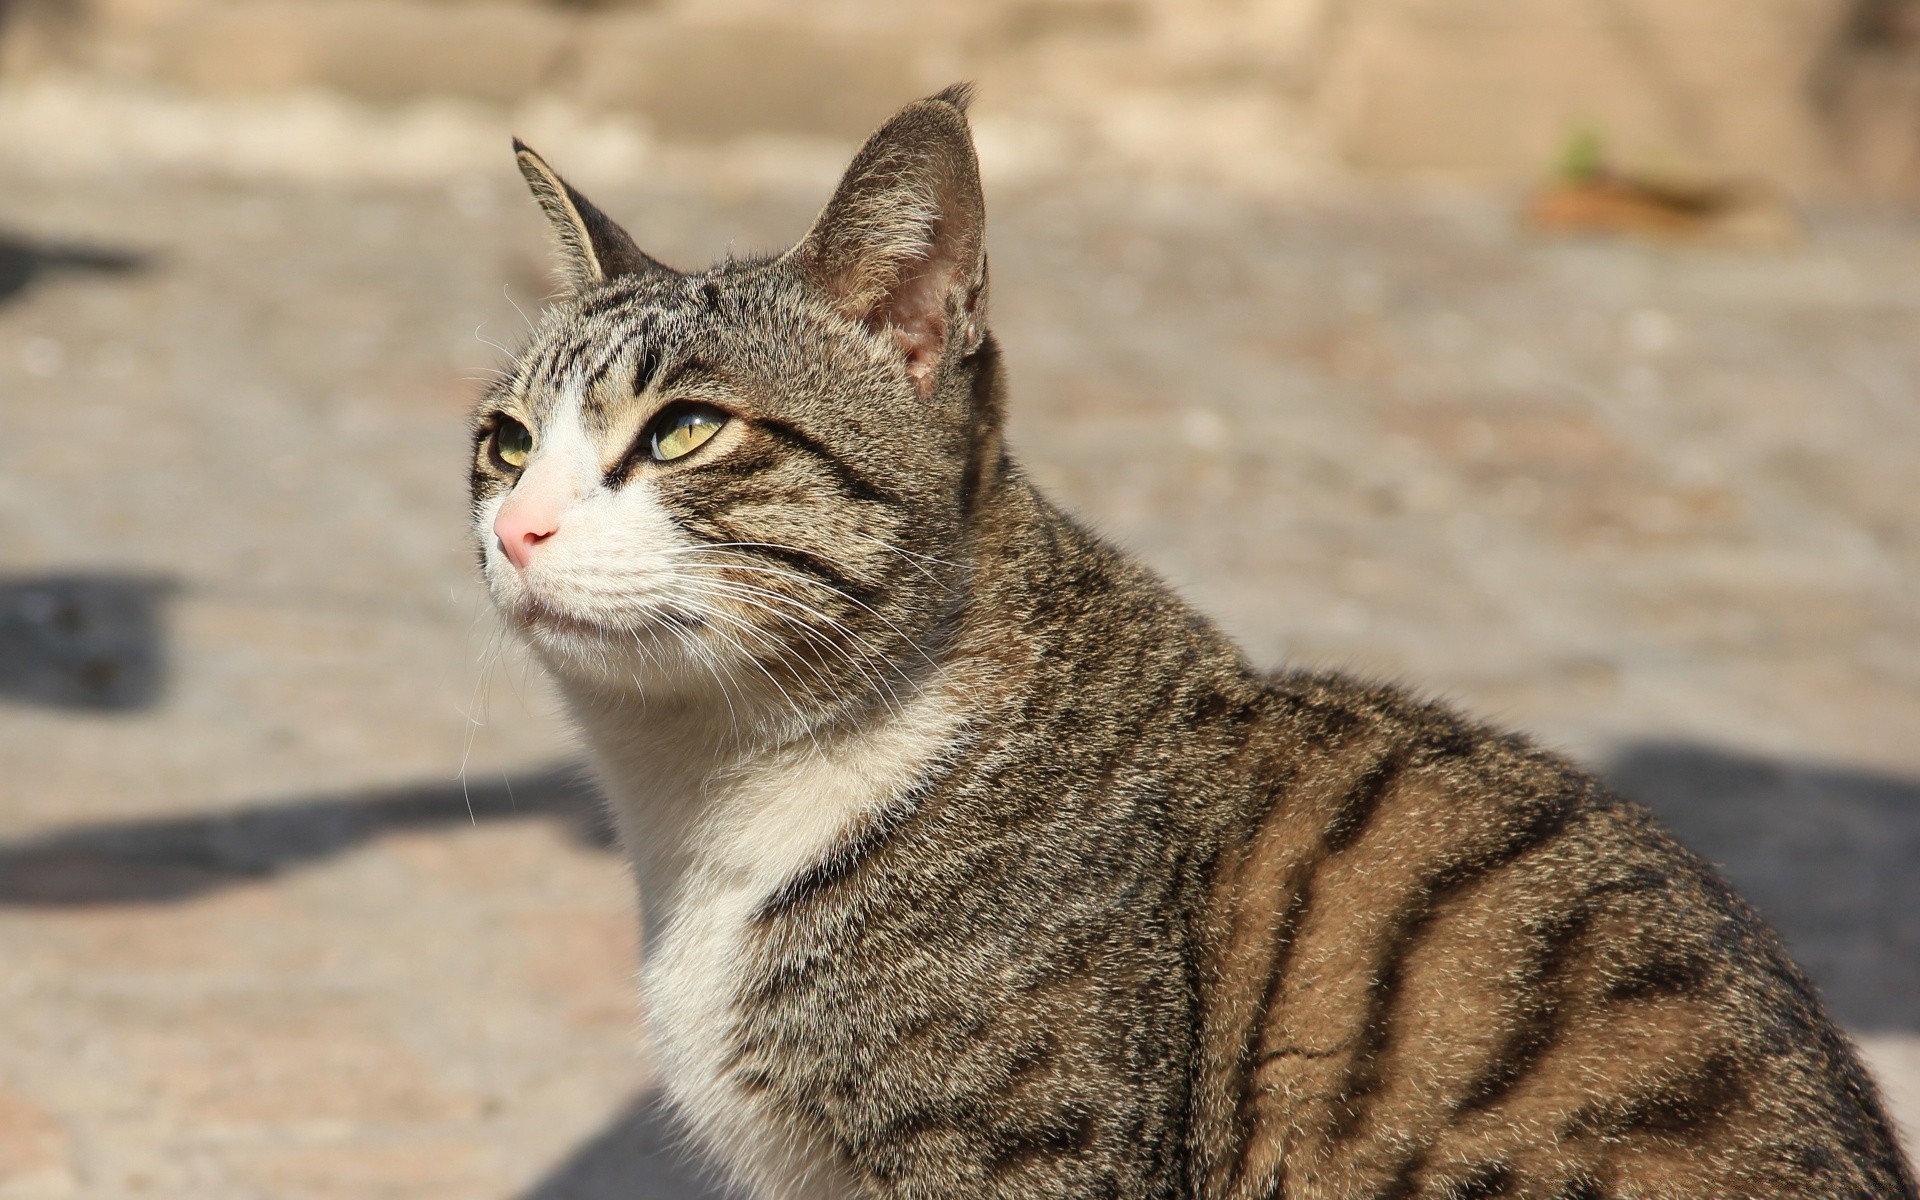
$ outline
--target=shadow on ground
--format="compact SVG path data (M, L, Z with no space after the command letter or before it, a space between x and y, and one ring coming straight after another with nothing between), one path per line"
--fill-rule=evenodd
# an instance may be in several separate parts
M167 579L117 573L72 573L31 577L0 576L0 701L22 702L71 709L120 711L144 708L156 702L164 690L166 664L163 603L175 586Z
M230 812L82 826L0 846L0 907L45 908L162 904L188 901L218 889L257 881L329 859L393 832L507 819L559 819L583 842L604 848L612 844L598 805L571 769L556 769L488 782L445 781L347 797L295 800Z
M639 1095L625 1111L520 1199L525 1200L719 1200L730 1195L702 1173L680 1142L671 1119L654 1093Z
M1648 805L1681 840L1720 866L1736 887L1783 935L1795 957L1817 983L1838 1021L1858 1032L1920 1031L1920 781L1840 766L1781 761L1693 744L1654 742L1627 746L1601 769L1615 789Z
M76 244L36 243L11 234L0 233L0 305L16 298L44 276L64 272L85 272L122 275L143 269L149 264L146 256L132 252ZM0 0L0 25L4 24L7 11L5 0Z
M1920 1032L1920 781L1836 766L1777 761L1700 745L1655 742L1627 746L1601 769L1618 790L1648 803L1682 839L1717 863L1778 928L1825 994L1836 1017L1855 1032ZM374 793L283 802L235 812L91 825L0 845L0 906L20 909L173 903L320 862L395 831L510 819L558 820L586 844L611 846L599 807L572 769L557 768L485 784L435 783ZM637 1200L669 1196L706 1200L720 1196L677 1151L668 1121L650 1097L642 1096L527 1193L522 1200Z

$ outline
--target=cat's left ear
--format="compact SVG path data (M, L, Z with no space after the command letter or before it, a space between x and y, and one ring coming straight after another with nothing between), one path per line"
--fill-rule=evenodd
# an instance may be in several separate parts
M811 285L822 292L848 317L895 338L908 373L923 396L931 395L937 366L947 355L971 353L985 336L986 257L984 204L975 153L965 114L970 90L962 84L902 109L865 143L807 236L787 255Z
M556 173L535 151L516 138L513 143L517 164L549 222L565 291L575 293L621 275L669 274L673 271L640 250L625 230L608 217Z

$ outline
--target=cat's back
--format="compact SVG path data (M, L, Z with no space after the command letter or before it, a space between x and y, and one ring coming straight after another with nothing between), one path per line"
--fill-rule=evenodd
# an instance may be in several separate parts
M1237 755L1239 770L1258 780L1243 811L1223 815L1218 852L1194 927L1202 1007L1191 1129L1195 1183L1214 1196L1399 1197L1914 1196L1912 1184L1870 1082L1773 935L1706 865L1665 836L1644 812L1554 756L1391 690L1332 677L1287 673L1267 681Z

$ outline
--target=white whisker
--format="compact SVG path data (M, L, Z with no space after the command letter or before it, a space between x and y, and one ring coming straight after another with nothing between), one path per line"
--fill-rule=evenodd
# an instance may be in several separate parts
M496 349L510 358L514 357L512 350L498 342L484 336L481 332L485 323L483 322L475 327L473 335L476 340Z
M757 562L743 561L744 555L724 554L726 561L737 569L754 571L774 577L790 579L827 592L861 609L880 621L912 647L929 666L937 668L938 664L925 651L914 638L889 618L858 599L818 578L788 569L768 566ZM697 553L708 550L724 551L728 547L741 546L780 550L804 554L813 553L799 548L776 543L725 543L677 549L674 553ZM826 559L837 567L842 565Z
M758 601L773 601L790 605L808 614L859 648L864 658L890 666L907 684L913 685L915 681L886 654L852 628L795 598L779 592L734 580L718 580L696 571L700 575L699 586L711 590L717 589L742 603L751 604L818 637L821 632L810 624ZM845 657L847 649L829 640L824 645Z
M799 630L809 645L834 653L860 673L873 687L884 691L896 709L901 708L898 694L884 678L877 676L840 646L807 623L746 596L721 592L727 599L759 609ZM700 604L699 611L750 633L785 663L797 661L811 673L829 693L837 690L833 680L822 672L819 666L770 635L738 617L721 611L709 604ZM697 585L712 592L714 581L703 581Z
M501 291L503 295L519 314L532 332L538 332L537 326L512 296L510 289L511 285L503 282Z

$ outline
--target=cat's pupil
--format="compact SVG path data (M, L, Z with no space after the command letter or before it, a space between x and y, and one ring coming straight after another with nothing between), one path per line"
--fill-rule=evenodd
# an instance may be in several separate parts
M514 468L524 467L532 449L532 434L523 424L510 418L502 417L494 435L496 454L503 463Z

